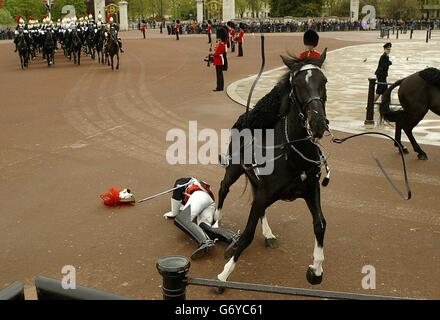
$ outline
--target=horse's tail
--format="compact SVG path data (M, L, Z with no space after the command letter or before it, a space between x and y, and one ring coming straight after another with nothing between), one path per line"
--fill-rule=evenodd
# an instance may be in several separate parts
M387 89L384 93L382 97L382 101L380 105L379 112L380 110L380 120L381 124L384 120L391 122L396 122L398 118L398 115L402 114L401 113L401 111L393 111L390 109L391 95L393 89L401 85L401 84L405 79L405 78L397 81L388 88Z

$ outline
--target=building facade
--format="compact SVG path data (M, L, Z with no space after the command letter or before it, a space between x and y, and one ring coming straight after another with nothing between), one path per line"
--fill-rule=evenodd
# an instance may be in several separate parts
M422 11L423 18L430 19L435 19L440 18L440 0L424 0L423 4Z

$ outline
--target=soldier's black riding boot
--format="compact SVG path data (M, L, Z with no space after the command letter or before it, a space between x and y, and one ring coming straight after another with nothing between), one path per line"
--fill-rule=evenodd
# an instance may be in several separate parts
M199 226L191 221L191 210L189 205L188 207L177 215L173 223L192 238L197 241L199 246L197 250L195 250L191 256L192 260L198 259L204 256L208 252L210 248L214 246L214 242L208 236Z
M119 39L118 41L121 53L124 53L124 51L122 47L122 43Z
M229 230L224 228L218 227L220 228L214 228L208 224L201 222L200 226L206 233L211 239L217 239L220 241L225 242L228 246L225 252L225 258L229 258L232 257L236 248L240 235Z

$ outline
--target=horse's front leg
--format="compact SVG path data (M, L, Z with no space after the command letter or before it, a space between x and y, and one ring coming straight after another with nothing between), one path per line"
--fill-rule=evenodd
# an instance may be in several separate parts
M119 54L118 52L117 55L117 63L116 70L119 70L120 59Z
M262 218L261 220L262 226L262 232L265 238L265 246L273 249L276 248L278 248L278 242L276 236L273 234L271 229L268 223L267 217L266 213Z
M255 196L247 223L246 227L243 233L240 237L237 246L237 248L232 258L225 264L223 271L216 277L222 281L226 281L235 268L235 266L240 256L245 249L250 245L253 240L255 233L256 228L258 221L265 213L266 208L272 203L268 202L261 193Z
M314 285L322 283L323 271L322 265L324 260L324 253L323 249L324 243L324 238L326 227L326 221L323 215L321 207L319 182L317 182L306 196L305 200L312 215L315 238L315 242L313 254L313 265L309 266L306 276L309 283Z

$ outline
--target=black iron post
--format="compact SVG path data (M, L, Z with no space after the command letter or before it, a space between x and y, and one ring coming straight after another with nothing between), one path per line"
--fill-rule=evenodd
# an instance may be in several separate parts
M365 125L374 125L374 99L375 93L376 77L371 77L368 79L369 83L368 98L367 102L366 119L364 122Z
M156 266L159 272L163 278L163 286L162 284L163 298L165 300L186 300L186 293L187 279L186 275L189 270L191 263L186 257L182 256L168 256L162 258L158 260Z
M429 41L429 26L426 33L426 43L430 42Z
M411 27L410 34L410 39L414 38L413 37L413 31L414 31Z

